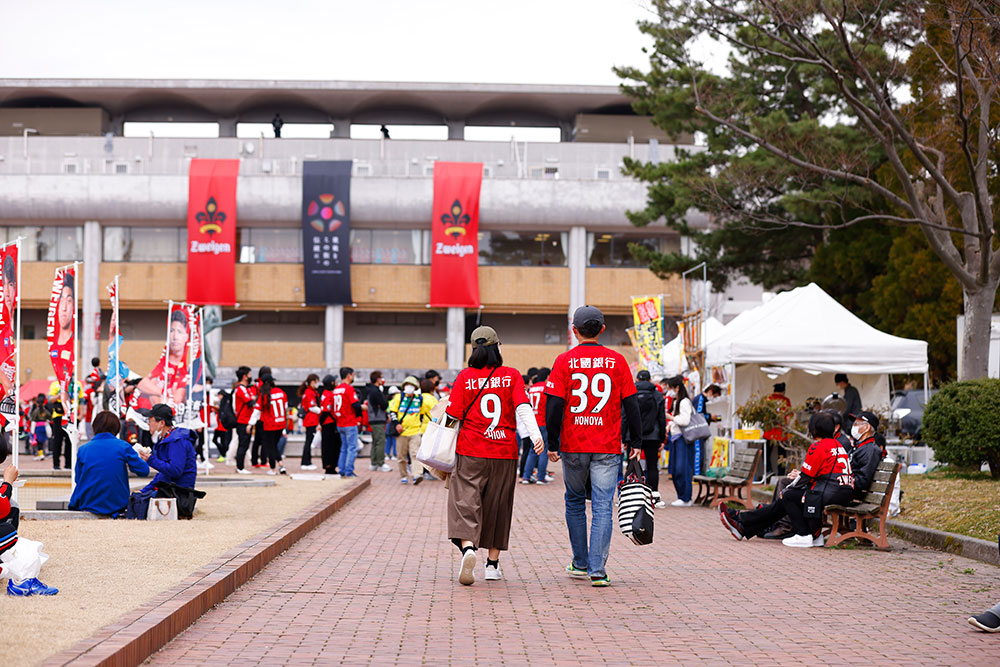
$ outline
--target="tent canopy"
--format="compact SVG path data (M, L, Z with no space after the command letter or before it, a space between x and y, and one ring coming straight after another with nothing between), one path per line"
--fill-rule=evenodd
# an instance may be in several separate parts
M850 374L925 373L928 367L926 342L898 337L879 331L858 318L815 284L815 282L777 295L769 301L735 318L706 347L706 365L710 367L731 364L764 364L816 372L842 372Z

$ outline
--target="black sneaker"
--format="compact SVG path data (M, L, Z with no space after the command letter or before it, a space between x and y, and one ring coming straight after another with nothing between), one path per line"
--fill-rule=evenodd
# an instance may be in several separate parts
M987 610L981 614L969 618L968 621L972 626L986 632L1000 632L1000 617L991 610Z
M722 523L738 541L744 539L744 534L739 519L737 511L729 507L724 503L720 505L720 519Z

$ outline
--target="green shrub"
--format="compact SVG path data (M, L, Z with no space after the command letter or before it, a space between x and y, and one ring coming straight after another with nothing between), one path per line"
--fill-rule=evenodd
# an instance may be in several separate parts
M923 419L923 433L927 442L934 450L936 460L954 465L980 467L984 461L989 464L991 475L994 479L1000 479L1000 380L985 378L970 381L956 382L945 386L932 398L927 407Z

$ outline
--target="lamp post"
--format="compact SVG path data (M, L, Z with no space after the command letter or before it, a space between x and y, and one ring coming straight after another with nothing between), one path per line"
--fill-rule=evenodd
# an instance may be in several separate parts
M33 128L23 128L23 155L24 159L28 159L28 137L29 133L38 134L38 130Z

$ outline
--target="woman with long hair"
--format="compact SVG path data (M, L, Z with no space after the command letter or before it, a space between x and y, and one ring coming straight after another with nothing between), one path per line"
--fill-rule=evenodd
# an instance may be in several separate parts
M313 373L308 375L306 379L300 386L297 392L300 402L300 411L303 426L305 430L305 441L303 447L301 459L301 470L313 470L317 467L311 463L311 445L319 425L320 403L320 397L318 388L320 384L320 377Z
M258 403L251 418L251 422L255 423L259 420L259 426L262 430L262 461L266 462L269 468L267 474L272 475L276 474L276 467L281 474L287 474L277 445L287 425L287 397L284 391L276 387L273 376L268 374L261 377L261 383Z
M476 551L481 547L488 550L485 572L486 581L502 579L499 563L500 552L508 549L518 458L518 422L527 430L537 454L544 452L544 445L527 396L522 375L515 369L504 366L497 334L491 327L481 326L472 331L471 342L473 347L468 366L460 372L453 385L445 417L461 422L456 447L457 461L449 486L448 511L448 537L462 552L458 581L465 586L475 582Z
M692 505L692 490L695 443L686 443L681 429L689 425L694 409L682 378L679 374L667 380L667 395L673 398L671 410L667 417L669 425L669 470L678 498L670 503L672 507L688 507Z
M320 393L320 412L319 417L321 432L321 455L324 472L329 475L337 474L337 467L341 446L341 439L337 428L336 419L333 414L333 390L336 385L336 378L331 374L327 374L322 381L322 389Z

